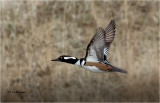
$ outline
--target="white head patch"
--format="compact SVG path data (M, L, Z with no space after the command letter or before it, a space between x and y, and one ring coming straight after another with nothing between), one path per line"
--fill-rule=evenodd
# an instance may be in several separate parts
M64 59L77 59L74 57L64 57Z

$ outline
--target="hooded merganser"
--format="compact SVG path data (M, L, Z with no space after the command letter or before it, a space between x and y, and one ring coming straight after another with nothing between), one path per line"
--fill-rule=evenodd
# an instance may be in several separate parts
M109 24L106 28L106 29L99 28L98 30L91 40L87 47L85 58L78 59L78 58L70 56L64 55L63 55L56 59L50 60L53 61L58 61L73 64L84 68L90 71L95 72L116 72L127 73L127 71L113 66L107 60L107 56L109 49L110 45L112 42L115 36L115 30L116 26L114 20L111 20Z

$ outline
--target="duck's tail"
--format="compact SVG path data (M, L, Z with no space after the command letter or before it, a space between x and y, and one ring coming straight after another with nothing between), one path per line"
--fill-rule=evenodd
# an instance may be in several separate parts
M116 67L111 65L112 67L110 70L110 71L115 72L127 73L127 71L123 69L119 68Z

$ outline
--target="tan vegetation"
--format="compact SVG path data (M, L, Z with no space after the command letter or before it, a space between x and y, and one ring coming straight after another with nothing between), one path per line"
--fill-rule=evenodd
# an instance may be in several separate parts
M52 101L63 102L68 101L72 102L83 101L98 102L102 101L107 102L121 101L126 102L132 101L137 102L150 102L159 101L159 69L158 60L159 52L158 48L159 34L159 1L144 1L99 1L95 2L87 1L47 1L49 2L41 1L6 1L2 2L1 15L2 26L1 59L1 93L2 101L47 101L54 102ZM55 62L50 60L64 54L74 56L80 58L84 57L87 45L99 26L105 28L111 19L114 19L116 23L116 36L110 48L108 60L114 65L122 68L128 71L128 74L116 73L94 73L87 71L82 68L68 64ZM9 94L8 91L24 91L27 92L22 94L14 93Z

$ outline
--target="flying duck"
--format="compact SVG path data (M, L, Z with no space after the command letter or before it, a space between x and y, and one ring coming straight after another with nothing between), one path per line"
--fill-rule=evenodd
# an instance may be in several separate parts
M127 71L120 68L118 68L110 64L110 62L108 62L107 57L110 45L112 42L115 36L115 30L116 26L114 20L111 20L109 24L106 28L107 29L98 28L98 30L93 37L87 47L86 54L84 58L82 58L78 59L78 58L66 55L63 55L59 57L56 59L50 60L52 61L56 61L63 62L76 65L82 67L87 70L94 72L116 72L127 73Z

